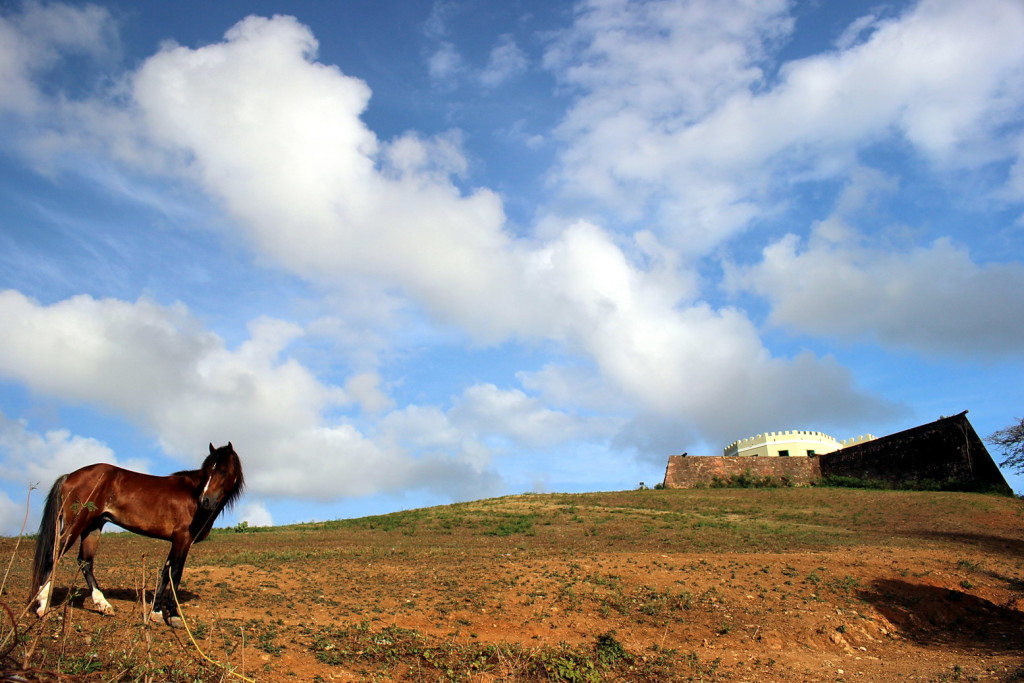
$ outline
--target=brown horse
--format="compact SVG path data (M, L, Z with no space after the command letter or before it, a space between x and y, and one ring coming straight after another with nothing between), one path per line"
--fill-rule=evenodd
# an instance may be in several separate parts
M153 618L161 617L172 627L182 626L169 584L178 587L186 559L192 544L205 539L218 515L237 500L245 485L239 458L230 443L217 449L210 443L210 452L200 469L177 472L168 476L156 476L134 472L104 463L86 466L56 480L46 500L34 557L32 590L33 602L38 604L37 614L42 617L48 609L52 584L52 571L57 561L81 538L78 561L96 607L101 613L112 614L114 610L97 585L93 572L93 562L103 524L110 522L138 534L171 542L171 549L162 571L159 585L154 596Z

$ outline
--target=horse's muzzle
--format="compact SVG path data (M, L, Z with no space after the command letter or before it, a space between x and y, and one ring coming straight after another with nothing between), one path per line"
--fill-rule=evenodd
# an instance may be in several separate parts
M199 502L200 507L207 511L211 511L215 510L220 500L220 496L201 495Z

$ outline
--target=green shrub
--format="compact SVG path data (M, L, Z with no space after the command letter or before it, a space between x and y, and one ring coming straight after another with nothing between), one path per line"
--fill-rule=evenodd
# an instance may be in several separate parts
M793 486L792 480L788 477L777 477L771 476L755 477L749 469L744 472L739 474L734 474L727 478L723 478L716 476L712 477L710 488L784 488Z

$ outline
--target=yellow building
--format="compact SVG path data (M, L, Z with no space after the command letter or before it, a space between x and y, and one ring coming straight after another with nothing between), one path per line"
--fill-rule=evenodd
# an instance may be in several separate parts
M815 431L790 430L778 432L769 432L733 442L724 449L724 456L746 456L779 457L794 456L811 457L833 452L842 448L874 439L870 434L847 440L839 441L829 435Z

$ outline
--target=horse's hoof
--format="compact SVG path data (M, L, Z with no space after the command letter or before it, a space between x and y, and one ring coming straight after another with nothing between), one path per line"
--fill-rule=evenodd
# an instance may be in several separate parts
M92 592L92 599L95 609L102 614L109 615L114 615L114 609L107 600L102 592L98 588L94 588Z
M184 622L180 617L176 616L172 616L166 619L166 624L172 628L179 629L184 627Z
M163 622L163 616L162 612L152 611L149 616L149 620L153 622Z

